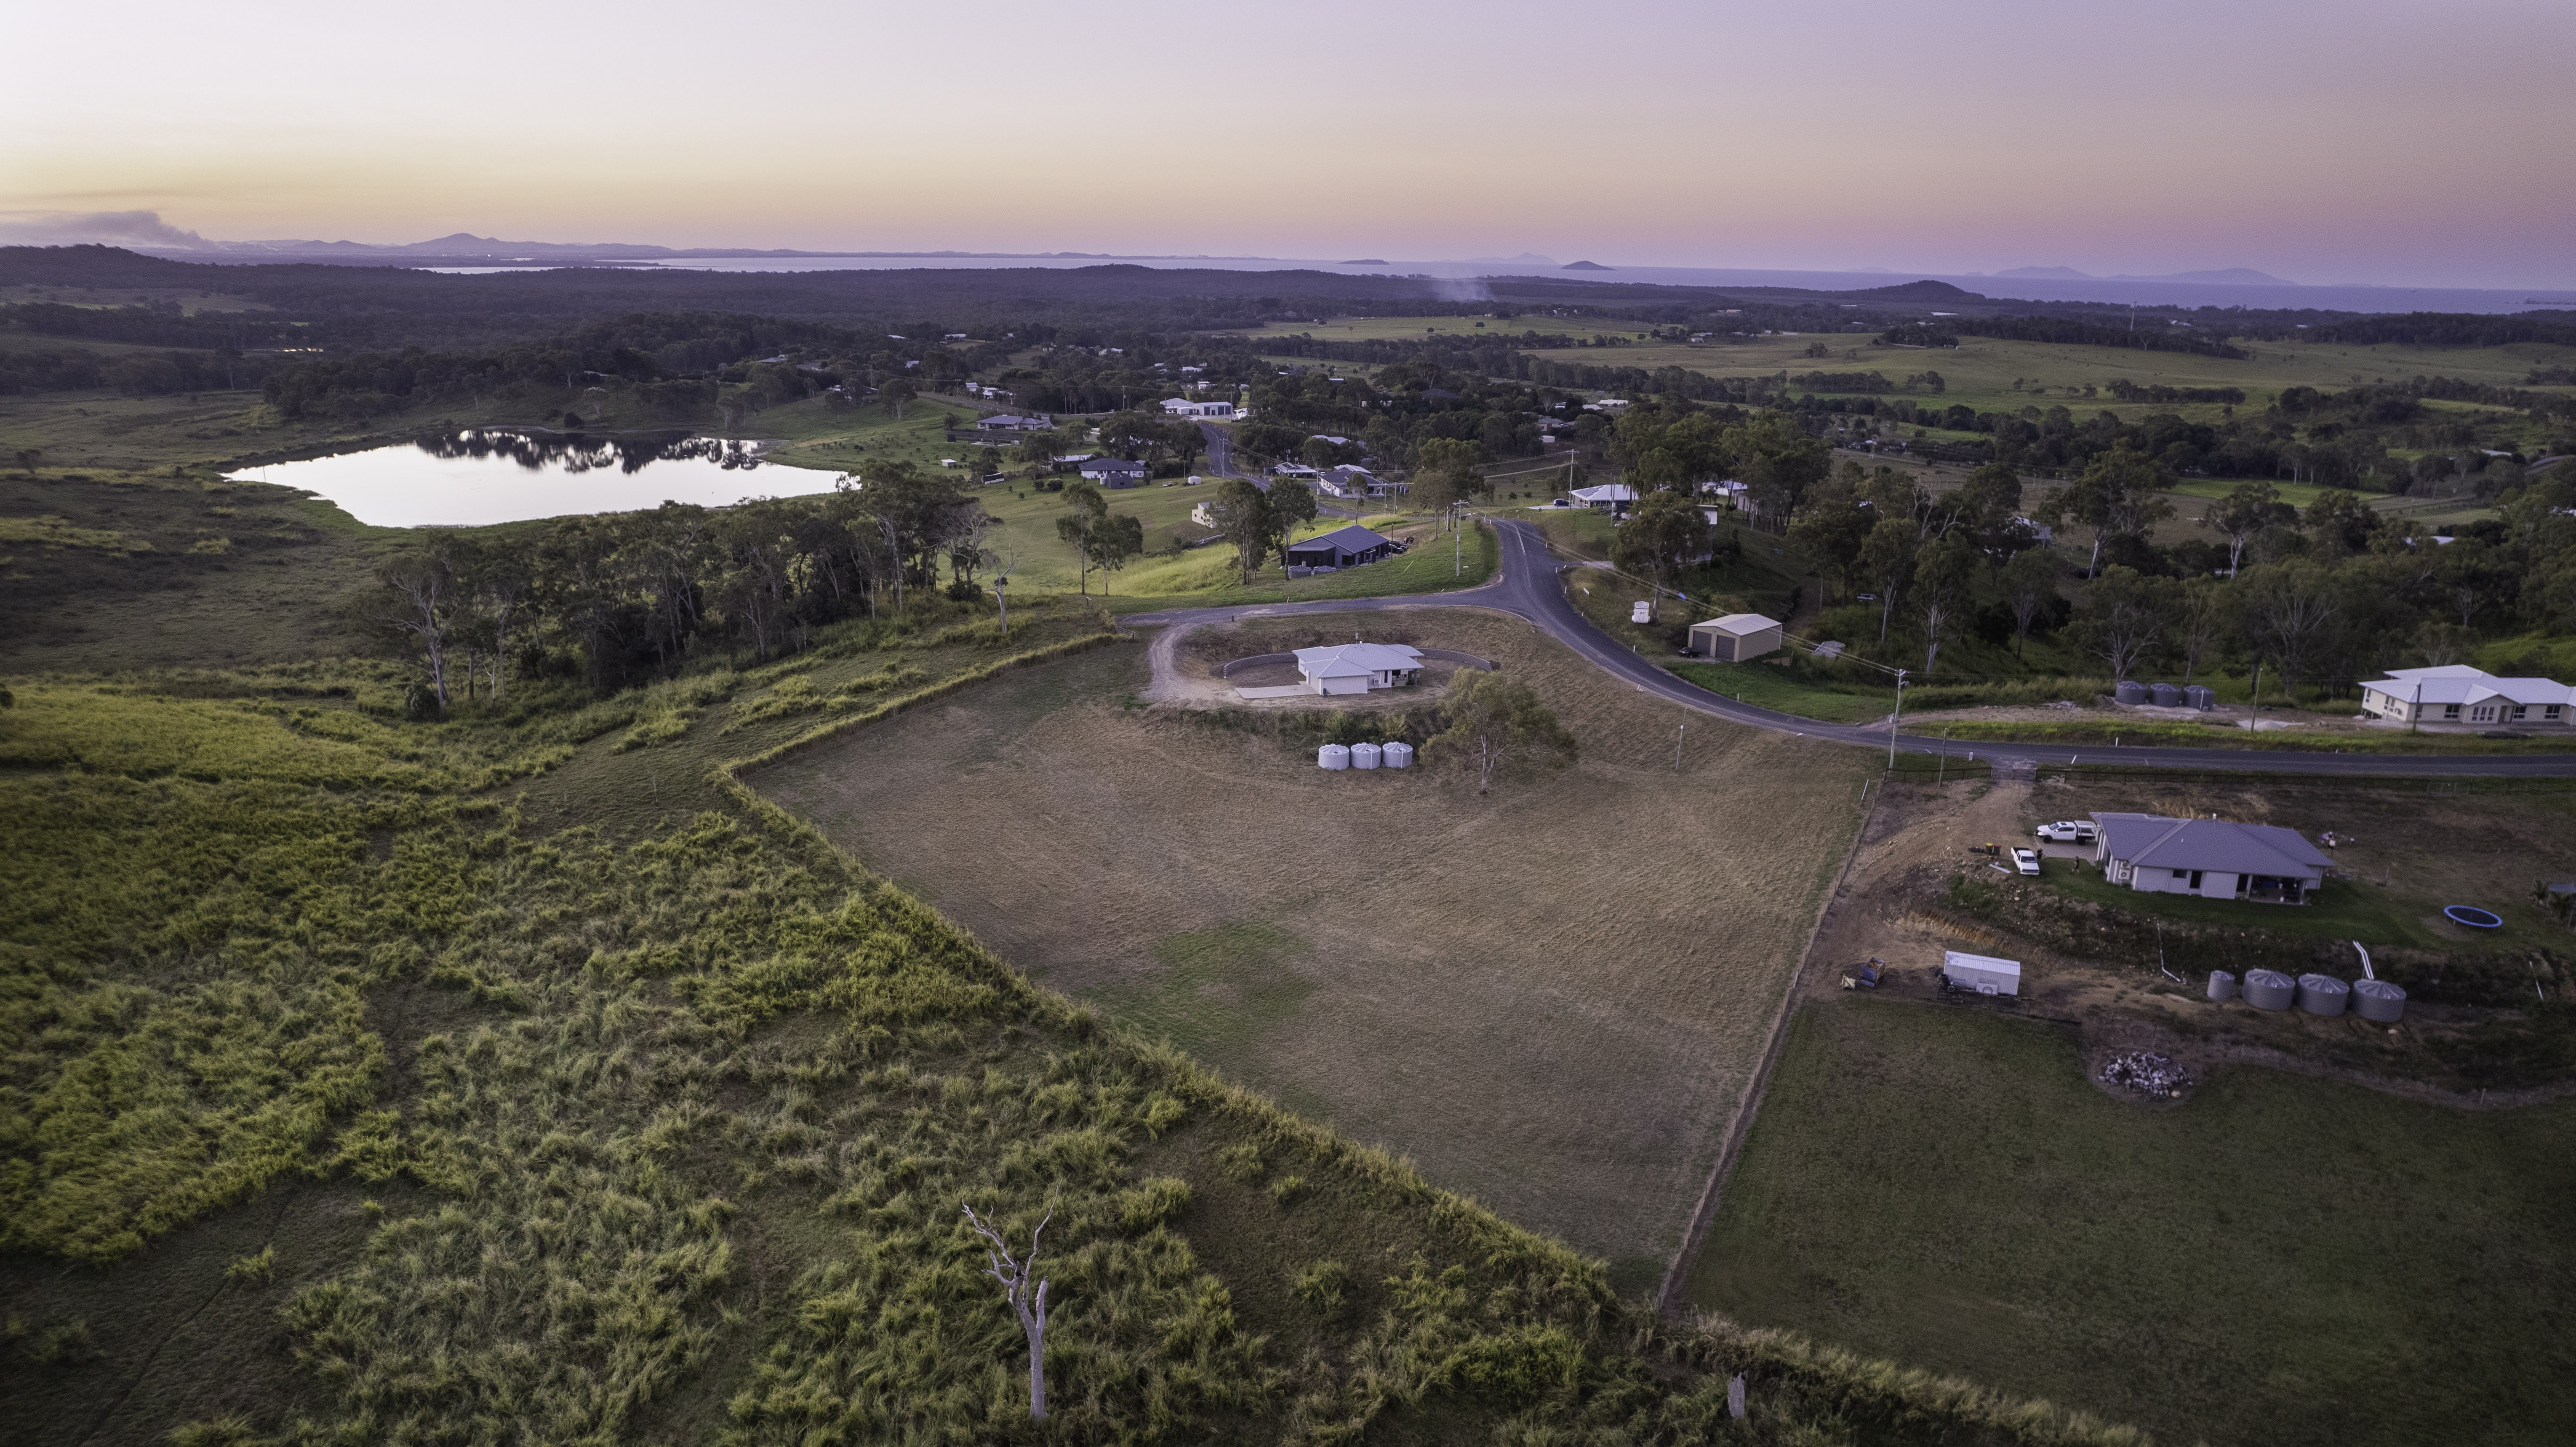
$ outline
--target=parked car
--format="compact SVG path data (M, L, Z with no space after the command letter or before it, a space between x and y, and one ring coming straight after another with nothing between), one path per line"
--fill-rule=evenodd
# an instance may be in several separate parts
M2035 850L2025 847L2016 847L2011 852L2014 866L2018 873L2027 876L2037 876L2041 874L2040 858Z
M2050 842L2088 844L2096 842L2097 836L2096 826L2091 821L2059 821L2039 826L2035 832L2040 839Z

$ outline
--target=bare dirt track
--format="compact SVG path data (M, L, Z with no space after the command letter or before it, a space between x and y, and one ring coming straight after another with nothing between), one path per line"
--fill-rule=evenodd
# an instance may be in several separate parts
M1043 983L1089 998L1297 1109L1413 1157L1431 1178L1615 1262L1625 1286L1650 1289L1681 1234L1852 828L1867 758L1856 750L1723 724L1620 687L1526 624L1467 609L1406 612L1415 641L1493 658L1548 699L1585 748L1574 768L1509 775L1486 797L1456 776L1431 770L1325 773L1263 729L1273 714L1227 728L1200 711L1145 706L1145 647L1117 648L1031 670L817 750L752 780L894 880L930 899ZM1286 624L1252 620L1224 648L1252 654Z

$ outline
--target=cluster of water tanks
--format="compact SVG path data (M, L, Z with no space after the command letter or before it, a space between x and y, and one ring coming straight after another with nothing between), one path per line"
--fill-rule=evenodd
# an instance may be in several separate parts
M2317 1016L2339 1016L2348 1009L2369 1021L2386 1024L2401 1020L2407 993L2392 982L2368 978L2350 982L2314 972L2296 977L2265 969L2253 969L2244 975L2240 992L2246 1003L2258 1009L2278 1011L2293 1007ZM2226 971L2213 971L2208 978L2207 995L2212 1002L2223 1002L2239 995L2238 977Z
M1319 749L1318 763L1321 768L1329 770L1392 768L1400 769L1409 768L1415 757L1414 747L1401 741L1392 741L1382 745L1364 742L1353 746L1326 744Z
M2146 684L2123 679L2115 684L2115 700L2124 705L2152 704L2165 707L2183 706L2205 711L2215 708L2214 690L2202 685L2179 686L2167 683Z

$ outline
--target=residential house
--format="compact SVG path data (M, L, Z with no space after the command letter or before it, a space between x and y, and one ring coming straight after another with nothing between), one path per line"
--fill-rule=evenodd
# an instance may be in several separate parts
M1169 398L1161 402L1161 408L1165 416L1195 418L1233 418L1236 414L1236 408L1233 402L1209 400L1195 401L1179 398Z
M1624 516L1634 505L1637 495L1634 489L1624 484L1603 484L1595 486L1573 489L1569 495L1579 504L1597 511L1607 511L1616 516Z
M1355 524L1294 544L1285 549L1290 567L1316 568L1344 568L1372 563L1401 550L1394 541L1366 527Z
M1045 430L1052 425L1051 419L1041 415L998 414L979 419L975 424L976 430L997 432L1010 431L1032 431Z
M2391 670L2390 676L2362 684L2363 711L2390 721L2448 723L2491 726L2518 723L2561 724L2576 722L2576 688L2541 677L2496 677L2464 664L2439 667Z
M1344 465L1324 470L1316 479L1316 488L1328 496L1344 499L1380 498L1404 492L1402 485L1386 481L1357 466Z
M1296 661L1307 688L1316 695L1361 694L1376 689L1411 685L1419 681L1422 655L1419 649L1404 645L1358 643L1294 650Z
M2095 859L2107 882L2136 890L2275 903L2305 904L2321 886L2332 862L2304 837L2287 828L2210 819L2181 819L2149 814L2091 813L2099 830Z
M1120 489L1136 486L1146 479L1149 470L1143 462L1107 457L1095 457L1079 464L1078 471L1082 478L1104 488Z

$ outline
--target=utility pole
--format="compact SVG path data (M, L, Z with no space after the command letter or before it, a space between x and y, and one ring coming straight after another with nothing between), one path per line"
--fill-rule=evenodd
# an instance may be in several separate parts
M1681 763L1683 740L1687 727L1686 722L1677 727L1675 763L1675 771L1677 775L1681 770Z
M1899 669L1896 675L1896 698L1889 725L1890 731L1888 769L1892 772L1898 732L1898 721L1901 716L1902 694L1908 674L1907 670Z

